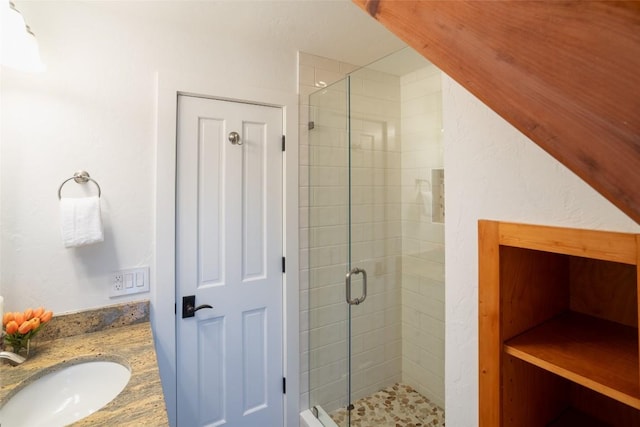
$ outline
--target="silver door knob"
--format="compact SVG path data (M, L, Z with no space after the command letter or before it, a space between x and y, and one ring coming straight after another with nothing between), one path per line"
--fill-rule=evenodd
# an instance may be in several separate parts
M228 136L228 140L234 145L242 145L242 143L240 140L240 136L237 132L233 131L234 132L230 132Z

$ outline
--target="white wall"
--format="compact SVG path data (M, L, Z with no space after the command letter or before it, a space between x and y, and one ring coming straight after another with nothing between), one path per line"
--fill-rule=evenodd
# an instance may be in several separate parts
M443 110L446 182L446 225L445 230L446 252L446 352L445 377L447 426L472 427L478 424L478 400L477 243L477 220L482 218L508 221L633 232L640 232L640 227L597 193L447 76L443 75Z
M168 3L150 19L144 19L145 6L135 2L43 2L36 5L25 3L21 7L31 26L36 29L47 71L41 74L25 74L2 69L2 126L1 135L2 247L1 274L2 292L8 310L43 304L57 313L107 305L116 302L108 297L108 276L114 270L152 263L155 156L156 70L171 70L176 72L197 71L224 82L229 87L247 85L296 93L296 52L262 44L211 37L207 27L171 22L170 18L179 8L190 7L183 3ZM79 169L85 169L101 184L105 242L84 248L64 249L59 238L57 188L60 183ZM65 196L81 191L94 192L94 188L69 182L63 189ZM117 302L150 297L118 298Z
M43 304L57 313L107 305L114 302L108 298L108 273L122 268L150 264L152 256L154 137L153 133L155 93L153 70L154 55L143 49L144 32L122 24L120 33L110 30L115 11L97 5L67 4L42 4L28 14L30 24L38 30L41 50L48 69L43 74L25 74L3 69L1 82L2 104L1 186L2 194L2 248L1 281L6 303L10 309ZM86 169L102 186L102 209L106 242L78 249L66 249L62 246L59 230L57 190L59 184L79 169ZM63 195L97 192L92 185L80 186L72 181L64 186ZM131 51L122 49L126 37L131 37Z

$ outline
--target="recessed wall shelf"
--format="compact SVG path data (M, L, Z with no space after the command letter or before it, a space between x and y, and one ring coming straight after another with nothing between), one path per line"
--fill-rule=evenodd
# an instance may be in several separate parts
M511 426L526 427L579 425L584 426L621 426L640 425L640 386L638 324L638 269L640 235L632 234L484 221L479 221L479 311L480 427Z

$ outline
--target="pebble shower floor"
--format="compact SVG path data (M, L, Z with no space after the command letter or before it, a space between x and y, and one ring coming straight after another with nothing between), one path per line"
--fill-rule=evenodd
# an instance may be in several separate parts
M351 427L445 427L444 410L431 402L411 387L403 384L398 383L379 391L367 397L357 400L354 404L355 408L352 412ZM342 427L346 425L346 409L340 409L329 414L337 425Z

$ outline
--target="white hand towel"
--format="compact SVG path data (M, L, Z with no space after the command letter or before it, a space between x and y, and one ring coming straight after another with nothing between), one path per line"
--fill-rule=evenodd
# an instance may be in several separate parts
M87 245L104 241L100 207L100 198L95 196L94 197L78 198L62 198L60 201L60 212L62 237L65 247L75 247Z

